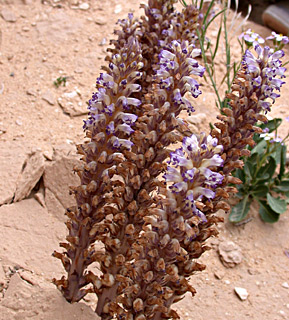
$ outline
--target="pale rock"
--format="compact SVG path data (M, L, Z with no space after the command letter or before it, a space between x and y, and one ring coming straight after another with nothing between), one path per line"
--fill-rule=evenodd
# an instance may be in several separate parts
M80 4L79 4L78 8L85 11L86 9L87 11L90 7L91 6L87 3L82 3Z
M83 68L79 67L76 67L74 71L74 72L78 74L82 74L83 72Z
M13 12L6 8L3 8L0 13L3 19L8 22L15 22L17 21L17 17L16 16Z
M239 287L235 287L234 290L237 295L239 298L239 299L243 301L247 299L249 294L248 293L246 289L244 288Z
M59 237L65 238L67 228L52 216L48 214L47 210L40 205L35 199L30 198L8 205L2 205L0 208L0 230L1 238L0 255L2 259L10 262L13 266L18 265L22 268L32 271L39 274L44 273L50 279L56 275L61 275L62 271L59 262L50 255L58 247Z
M5 314L5 320L27 319L56 320L70 319L85 320L101 320L90 307L83 303L78 303L72 304L67 302L58 289L52 284L38 276L33 276L33 284L30 283L31 279L26 280L28 275L20 272L12 276L7 290L4 297L1 302L0 310L0 314Z
M19 126L22 126L23 122L22 123L21 119L16 119L15 123Z
M242 255L240 247L237 245L232 241L224 241L219 244L219 253L220 259L224 266L230 268L228 267L232 268L234 267L242 262Z
M120 13L122 10L122 5L121 4L117 4L115 7L114 12L116 14Z
M74 196L69 194L69 186L77 186L81 183L78 175L73 172L73 168L80 165L80 161L72 157L62 157L61 159L48 163L45 168L44 177L45 197L45 202L49 212L60 220L63 221L64 208L65 209L69 207L75 205L75 201Z
M36 97L37 95L37 94L36 90L32 89L28 89L26 92L28 96L29 95Z
M16 190L16 186L18 178L22 171L23 164L27 156L27 154L24 148L23 144L15 141L4 142L2 141L0 145L0 205L11 202L13 198L14 194Z
M50 150L45 150L43 153L43 155L47 160L52 161L53 159L53 150L52 149Z
M37 191L39 192L35 193L34 197L38 202L41 206L45 208L46 207L44 194L43 193L42 191Z
M44 170L44 158L42 152L38 151L30 155L25 161L23 165L23 170L20 175L17 182L15 196L13 201L16 202L21 200L27 197L38 182L43 174Z
M288 289L289 288L289 284L287 282L283 282L282 285L282 287Z
M46 92L42 94L42 99L47 102L51 105L54 105L55 103L55 101L53 93L49 90L46 91Z
M77 160L79 159L79 157L76 152L76 147L72 145L66 143L62 143L64 144L57 145L53 147L53 155L52 159L53 161L60 160L64 157L72 157Z
M95 23L98 25L103 25L107 24L107 20L103 17L99 16L100 17L95 18Z
M64 222L68 219L67 218L65 215L65 209L66 209L61 203L50 189L46 188L45 191L45 196L44 200L45 206L50 214L57 218L59 221Z
M101 46L102 46L106 45L107 41L108 40L104 37L99 44Z
M70 99L76 97L78 95L76 91L71 91L73 92L67 92L63 94L63 96Z
M68 97L68 92L66 95L64 94L60 97L57 100L57 101L59 105L62 109L65 114L67 114L72 117L88 114L88 110L86 105L84 106L79 104L79 102L81 102L79 97L76 96L78 96L77 91L74 91L72 96L72 93L69 93L71 97ZM71 98L73 98L73 101L71 101Z

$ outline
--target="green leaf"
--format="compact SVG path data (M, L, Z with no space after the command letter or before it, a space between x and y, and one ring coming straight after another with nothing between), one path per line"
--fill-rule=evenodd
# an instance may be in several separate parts
M269 176L266 180L271 178L274 174L277 166L274 158L270 157L269 156L269 161L263 166L261 168L258 172L257 175L257 180L262 180L266 179L263 177L267 174L269 174Z
M269 206L265 201L258 200L258 201L260 205L259 213L261 217L264 222L273 223L278 221L280 216L279 214L272 210Z
M266 196L266 195L269 191L269 190L268 186L261 184L263 185L256 185L251 191L252 196L253 196L257 198L262 198Z
M267 193L267 200L269 205L272 210L279 214L282 214L285 210L286 212L286 201L279 198L275 198L269 193Z
M243 169L237 169L236 171L235 169L234 176L238 178L244 182L245 182L245 173Z
M282 178L285 172L286 160L286 156L287 150L286 145L282 145L281 151L280 164L280 168L278 177L281 181L282 179Z
M289 190L289 180L284 180L280 182L279 185L275 186L273 189L273 191L280 192L288 192Z
M281 143L277 142L275 142L271 144L271 148L270 148L269 152L273 152L271 153L271 157L275 159L276 164L279 164L281 161L282 146ZM275 149L275 151L270 151L273 149Z
M267 128L269 129L269 133L273 132L275 130L281 125L282 121L282 119L280 118L275 118L271 120L264 124L262 124L259 126L263 129Z
M249 195L246 195L243 200L240 201L237 205L233 207L231 212L229 216L229 221L236 223L244 219L248 213L250 207L251 201L250 199L249 201Z
M260 155L264 154L266 152L264 152L267 147L267 141L263 139L252 149L251 154L252 156L255 152L256 153Z

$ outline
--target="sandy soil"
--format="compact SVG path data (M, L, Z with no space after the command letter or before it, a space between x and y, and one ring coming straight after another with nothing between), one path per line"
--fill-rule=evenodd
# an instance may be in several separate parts
M139 15L139 0L88 1L82 4L77 1L0 0L0 206L0 320L25 319L61 320L76 319L98 319L93 310L95 298L89 295L83 303L69 305L50 281L54 277L58 278L64 273L59 260L50 257L53 250L58 249L58 242L64 240L66 233L64 222L64 208L74 203L68 193L68 186L79 182L71 169L78 161L74 145L83 141L82 121L85 117L87 101L94 89L94 84L105 56L105 50L117 19L125 17L129 11ZM250 212L251 222L238 227L231 225L225 216L225 223L220 226L220 238L211 240L212 250L206 253L200 260L208 266L205 271L191 278L198 294L192 299L189 295L176 305L182 319L239 320L243 319L262 320L289 319L289 259L284 252L289 249L289 212L284 213L278 223L271 225L263 223L258 216L257 207L253 206ZM209 121L213 122L216 109L212 92L206 88L196 104L197 114L194 118L195 130L206 130ZM219 247L229 245L232 240L238 248L231 255L231 259L240 262L232 268L225 267L219 258ZM284 86L282 97L274 106L273 116L288 117L289 83ZM248 293L248 298L242 302L234 292L235 287L245 288ZM248 26L267 37L272 31L249 22ZM53 82L62 75L67 77L66 86L55 87ZM288 130L288 124L284 121L279 135L284 136ZM217 77L225 70L220 60L216 69ZM233 56L237 56L239 52L237 44L233 43ZM217 33L213 29L212 38Z

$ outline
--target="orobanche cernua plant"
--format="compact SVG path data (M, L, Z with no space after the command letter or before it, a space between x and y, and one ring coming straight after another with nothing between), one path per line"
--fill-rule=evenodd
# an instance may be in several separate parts
M178 319L178 314L170 307L188 292L194 295L196 290L189 283L190 276L206 267L196 261L209 248L206 244L207 238L218 235L214 225L223 220L214 214L220 209L229 211L230 207L225 200L237 189L231 185L242 182L230 174L233 170L242 166L241 157L250 153L245 147L253 143L252 135L261 129L255 125L257 121L267 121L263 111L270 111L270 99L274 101L277 96L273 89L280 89L285 68L281 66L282 51L272 52L268 47L255 46L256 54L247 51L243 59L242 68L237 74L228 97L229 103L209 135L192 133L185 121L179 117L181 111L194 112L192 101L201 94L197 78L202 77L205 70L197 58L201 53L195 31L199 24L199 13L195 7L188 5L179 13L173 7L175 0L149 0L148 5L142 5L145 14L139 21L129 14L128 19L119 21L121 29L116 31L117 39L112 41L113 47L106 59L108 64L97 80L96 91L89 102L89 117L83 125L88 140L77 148L82 157L83 167L75 169L81 178L81 185L73 189L77 205L67 210L69 235L61 245L65 251L53 255L61 260L67 273L61 280L53 280L69 302L78 302L88 293L95 293L98 298L96 313L103 319ZM98 263L102 275L95 275L90 265ZM96 246L99 242L103 244L103 250Z

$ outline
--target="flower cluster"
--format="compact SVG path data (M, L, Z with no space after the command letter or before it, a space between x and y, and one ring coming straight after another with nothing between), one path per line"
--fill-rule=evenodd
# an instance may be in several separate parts
M223 160L220 155L223 150L223 146L219 145L217 139L202 134L198 139L196 135L193 135L185 138L181 147L171 154L169 163L172 165L167 167L167 172L164 176L171 192L181 197L184 201L184 211L186 212L192 210L192 214L199 216L204 221L206 221L206 216L195 206L195 201L201 201L204 197L208 199L212 199L216 196L214 191L223 180L223 175L213 170L222 166Z
M281 50L275 52L267 46L263 48L256 44L255 49L257 57L253 55L251 51L246 50L242 63L244 68L245 73L251 75L251 86L257 90L256 93L257 93L260 106L266 111L270 111L271 103L266 98L270 98L274 104L276 98L280 96L280 95L273 91L280 91L281 86L286 82L280 80L285 77L284 73L285 73L286 68L282 67L282 63L280 59L284 56L284 52Z
M177 315L170 305L180 300L187 291L194 294L195 290L189 283L189 278L195 271L204 270L203 266L194 261L209 247L205 245L206 239L218 233L214 227L221 219L214 215L218 209L229 210L229 206L223 199L229 197L229 192L235 192L235 188L227 185L240 182L231 176L232 169L243 166L240 157L248 155L247 144L253 144L252 135L260 129L254 126L258 120L267 121L261 110L269 111L271 106L268 98L274 102L278 95L273 91L282 88L285 69L281 63L282 51L271 52L267 46L263 49L255 42L260 39L251 32L257 56L247 51L243 59L242 70L238 72L228 97L230 108L224 108L209 136L192 134L185 120L179 118L181 111L194 112L192 100L202 94L196 77L202 77L205 71L196 58L202 52L195 48L195 36L189 34L197 27L198 11L192 6L187 6L182 13L175 12L173 6L176 0L149 0L148 5L142 5L146 14L139 22L130 14L128 18L118 22L122 29L117 31L118 40L111 42L114 46L106 58L108 62L96 82L96 90L89 102L89 118L83 123L88 141L77 148L82 157L83 167L75 169L81 178L81 185L73 189L77 205L67 210L69 235L66 243L60 243L66 251L62 253L55 252L54 256L61 260L68 276L54 281L69 302L79 301L89 292L95 292L98 298L96 313L104 319L176 319ZM97 261L102 275L98 276L87 268ZM104 247L99 251L94 244L99 240ZM172 145L181 142L183 146L172 151Z

